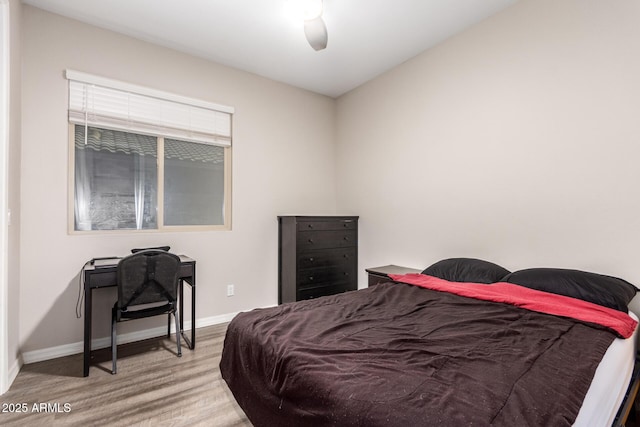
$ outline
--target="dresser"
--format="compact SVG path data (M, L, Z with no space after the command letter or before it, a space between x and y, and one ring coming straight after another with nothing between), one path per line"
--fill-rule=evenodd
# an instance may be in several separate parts
M325 296L357 289L358 216L279 216L279 253L278 257L279 267L279 277L278 300L279 304Z

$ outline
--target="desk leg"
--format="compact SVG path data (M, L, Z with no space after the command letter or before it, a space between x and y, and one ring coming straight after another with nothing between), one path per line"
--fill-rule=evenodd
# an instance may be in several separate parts
M195 347L196 313L196 297L195 274L195 265L194 267L194 276L192 277L191 288L191 303L192 301L191 316L192 325L191 332L191 349L194 349Z
M195 322L196 316L195 312L196 308L195 300L196 302L195 289L195 275L186 281L191 287L191 339L187 338L184 333L184 328L183 324L184 320L183 312L184 304L183 293L184 285L184 280L181 280L180 285L179 297L180 323L180 333L187 345L191 349L195 349Z
M89 279L87 274L85 274L84 281L84 299L85 297L84 306L84 344L83 367L83 376L86 377L89 375L89 371L91 355L91 345L92 323L92 289L88 288Z

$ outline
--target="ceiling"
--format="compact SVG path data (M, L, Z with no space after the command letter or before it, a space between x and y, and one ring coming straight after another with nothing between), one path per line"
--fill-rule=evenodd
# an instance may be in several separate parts
M337 97L514 3L519 0L324 0L324 18L329 36L327 49L320 51L313 50L305 39L302 20L293 18L290 3L295 0L24 0L26 4L150 42L178 50L219 63L332 97Z

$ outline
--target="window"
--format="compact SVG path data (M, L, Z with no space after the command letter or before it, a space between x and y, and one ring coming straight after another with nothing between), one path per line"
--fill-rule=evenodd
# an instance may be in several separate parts
M99 230L157 230L230 229L230 187L231 113L233 109L70 71L66 75L70 79L69 114L73 161L73 171L71 175L70 230L76 232Z
M210 145L196 144L179 140L165 139L164 144L164 223L169 226L192 225L198 225L212 222L216 224L224 224L224 148Z
M75 165L74 229L79 231L96 230L141 229L158 229L157 210L158 182L157 141L154 137L91 127L86 128L88 133L85 144L85 126L75 125L74 151Z

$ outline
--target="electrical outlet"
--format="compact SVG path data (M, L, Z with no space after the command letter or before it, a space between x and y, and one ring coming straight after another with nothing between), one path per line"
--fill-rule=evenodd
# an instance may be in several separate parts
M227 297L234 296L234 286L235 285L231 284L227 286Z

